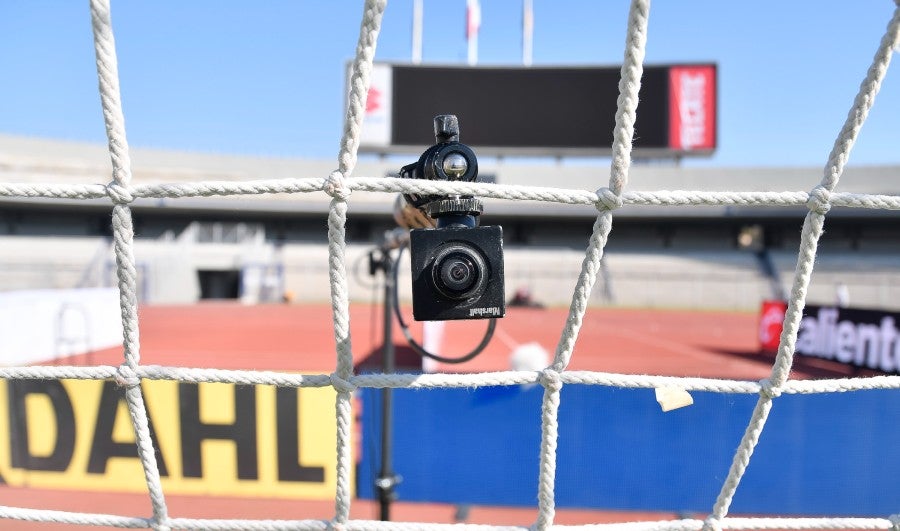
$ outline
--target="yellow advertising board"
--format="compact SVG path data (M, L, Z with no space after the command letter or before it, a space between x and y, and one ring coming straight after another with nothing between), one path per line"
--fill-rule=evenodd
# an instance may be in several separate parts
M336 486L336 438L335 391L331 388L283 388L212 383L187 383L168 381L144 381L141 386L148 412L163 487L166 493L316 499L333 499ZM0 380L0 478L12 486L108 491L147 491L135 443L135 436L123 391L112 381L27 379L23 380Z

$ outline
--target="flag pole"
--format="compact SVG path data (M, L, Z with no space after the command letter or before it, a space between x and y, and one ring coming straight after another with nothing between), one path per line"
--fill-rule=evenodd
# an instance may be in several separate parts
M422 48L423 4L423 0L414 0L413 4L412 23L412 39L411 62L414 64L420 64L422 61Z
M523 0L522 29L522 61L524 66L531 66L533 57L533 26L534 22L533 15L533 4L532 0Z

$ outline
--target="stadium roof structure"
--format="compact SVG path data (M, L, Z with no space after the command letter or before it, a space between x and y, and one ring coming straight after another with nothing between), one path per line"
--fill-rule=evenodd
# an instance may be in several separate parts
M260 157L135 148L131 150L134 184L207 181L239 181L286 178L325 178L337 167L336 160ZM0 134L0 181L21 183L104 184L110 180L111 168L107 146L100 144ZM820 181L824 170L820 167L747 167L725 168L683 166L668 162L636 160L630 172L628 191L689 190L722 191L807 191ZM514 159L483 159L480 163L481 174L491 176L497 183L593 191L607 184L609 172L608 163L575 159L529 161L525 162ZM132 204L136 209L149 208L197 212L220 212L224 211L278 215L327 213L329 197L322 193L304 194L267 194L256 196L162 199L138 199ZM618 211L617 216L643 218L749 216L761 217L798 212L804 209L721 206L684 207L645 207L632 205ZM845 169L838 191L877 194L900 194L900 164L887 166L851 166ZM509 218L579 218L596 216L596 210L588 206L543 203L532 208L522 202L490 200L489 212ZM383 177L396 174L401 166L414 160L416 155L407 158L360 158L353 176ZM393 197L386 194L356 191L352 200L352 211L357 214L384 215L392 212ZM39 203L74 208L108 208L108 200L31 199L0 197L0 205ZM888 211L861 209L840 209L831 215L878 216L892 215Z

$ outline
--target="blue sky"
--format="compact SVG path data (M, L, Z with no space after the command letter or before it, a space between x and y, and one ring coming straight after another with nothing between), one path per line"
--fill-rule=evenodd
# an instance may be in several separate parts
M236 2L162 0L154 2L112 2L128 136L133 146L272 156L336 158L341 129L345 63L352 57L359 29L361 0ZM712 158L688 163L717 166L823 165L895 6L893 0L728 2L709 0L656 0L651 9L647 63L715 61L719 66L719 149ZM23 135L104 142L87 1L15 0L0 4L0 62L4 76L0 88L0 132ZM628 1L534 0L534 65L612 65L622 61ZM852 155L850 164L899 164L900 65L893 66ZM521 63L521 0L482 0L479 64L512 65ZM424 63L465 63L466 53L464 34L465 0L424 0ZM375 59L389 61L409 61L412 0L389 1Z

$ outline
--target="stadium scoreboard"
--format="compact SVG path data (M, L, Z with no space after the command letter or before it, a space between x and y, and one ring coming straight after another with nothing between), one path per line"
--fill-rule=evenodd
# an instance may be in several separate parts
M461 132L466 142L486 155L567 156L602 156L611 154L620 78L620 67L491 67L429 66L376 63L373 69L360 145L361 152L390 153L414 152L433 141L433 132L421 124L430 124L435 115L454 113L465 126ZM713 64L645 66L643 73L634 142L635 156L653 157L710 156L716 148L717 67Z

